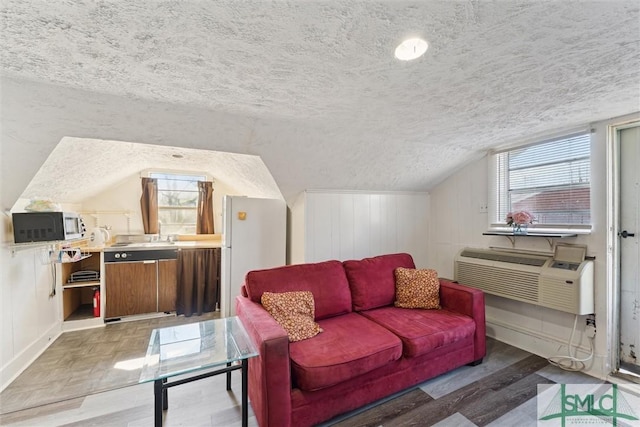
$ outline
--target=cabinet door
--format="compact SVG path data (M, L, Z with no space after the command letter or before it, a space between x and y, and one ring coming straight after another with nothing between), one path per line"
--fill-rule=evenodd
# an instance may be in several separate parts
M105 289L106 317L109 318L130 315L157 312L157 261L149 261L147 262L130 262L105 264Z
M170 312L176 310L177 288L177 260L160 260L158 263L158 312Z

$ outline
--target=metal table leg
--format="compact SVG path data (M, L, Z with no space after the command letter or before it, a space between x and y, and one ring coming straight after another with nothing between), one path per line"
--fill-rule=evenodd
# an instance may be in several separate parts
M168 388L164 387L163 386L163 391L162 396L163 402L162 409L164 410L168 409ZM164 378L162 381L163 385L167 383L167 378Z
M226 390L229 391L232 389L231 384L231 371L228 371L226 374ZM233 364L229 363L226 363L228 364L225 366L229 367Z
M162 427L163 407L163 380L159 379L154 381L154 427Z
M247 394L248 388L248 359L243 359L242 362L242 427L248 427L248 392Z

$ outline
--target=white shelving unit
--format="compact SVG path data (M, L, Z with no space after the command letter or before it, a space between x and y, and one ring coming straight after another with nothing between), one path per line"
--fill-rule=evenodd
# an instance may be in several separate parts
M38 242L16 243L12 243L6 244L13 257L18 252L26 250L39 249L46 249L48 248L50 252L60 249L62 245L76 245L80 244L84 241L86 241L86 238L73 240L51 241Z
M61 310L63 321L62 330L71 330L102 326L104 325L104 298L101 298L100 316L95 317L93 313L93 295L96 288L100 290L100 296L104 295L102 252L81 253L80 259L58 262L59 276L59 282L62 292L62 305ZM73 273L88 270L98 272L98 278L84 281L69 281Z

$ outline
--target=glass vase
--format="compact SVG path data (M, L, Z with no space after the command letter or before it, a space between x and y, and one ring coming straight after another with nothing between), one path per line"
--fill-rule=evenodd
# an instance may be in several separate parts
M528 224L514 224L513 227L513 234L516 235L527 235L527 232Z

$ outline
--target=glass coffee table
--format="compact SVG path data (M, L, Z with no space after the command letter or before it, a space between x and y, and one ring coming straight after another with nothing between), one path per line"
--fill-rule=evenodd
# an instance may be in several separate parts
M162 426L163 410L168 409L168 388L220 374L227 373L226 384L227 390L231 390L231 371L240 369L242 373L242 426L246 427L248 423L248 399L247 395L248 379L248 359L259 355L237 316L176 326L154 329L151 334L144 363L138 383L154 382L154 422L156 427ZM167 379L179 375L183 377L169 383ZM202 373L197 372L217 367L221 368Z

